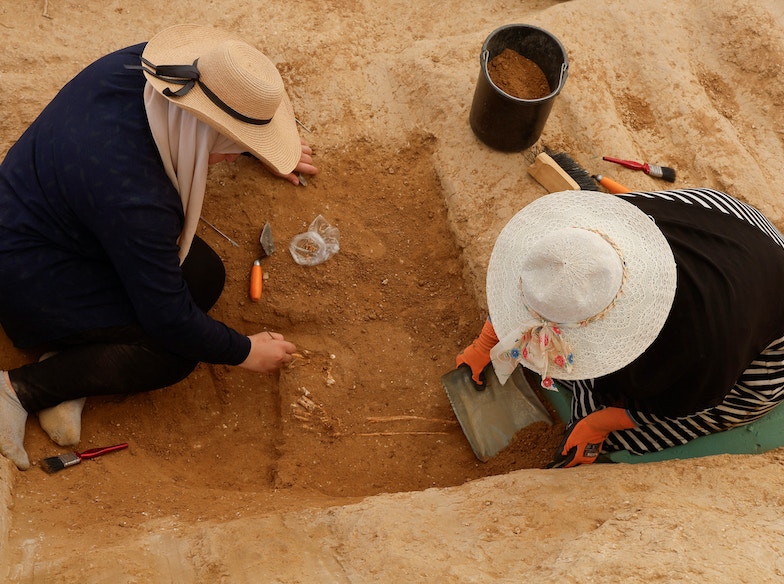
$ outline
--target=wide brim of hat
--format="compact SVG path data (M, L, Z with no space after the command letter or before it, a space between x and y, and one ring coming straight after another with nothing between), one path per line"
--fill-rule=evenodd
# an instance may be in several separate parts
M301 157L301 144L294 112L288 95L284 92L280 105L269 123L265 125L254 125L239 121L219 108L204 94L198 85L182 97L165 97L239 144L247 148L249 152L280 173L287 174L295 169ZM143 52L143 58L156 65L192 64L194 60L224 42L241 39L230 33L201 25L185 24L167 28L155 35L147 44ZM148 81L161 95L167 86L174 91L180 88L144 72Z
M630 203L614 195L592 191L566 191L547 195L529 204L515 215L502 230L495 243L488 266L486 287L489 314L498 338L503 338L531 318L522 300L520 284L521 268L526 251L544 235L565 227L575 227L596 230L604 234L615 243L621 252L627 275L615 305L604 316L581 327L562 327L562 337L568 344L574 357L574 364L570 372L551 367L547 371L553 378L570 380L595 378L612 373L631 363L645 351L657 337L665 323L673 303L677 280L675 260L667 240L651 218ZM540 374L531 363L522 363Z

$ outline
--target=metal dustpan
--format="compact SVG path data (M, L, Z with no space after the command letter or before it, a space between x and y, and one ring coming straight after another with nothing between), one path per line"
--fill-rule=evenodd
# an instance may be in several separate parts
M467 366L461 366L442 376L441 380L460 425L476 456L481 461L487 461L508 446L517 432L535 422L543 421L549 424L553 423L550 415L526 380L521 367L517 367L505 384L501 385L491 364L484 370L485 382L484 386L477 386L471 377L471 369Z

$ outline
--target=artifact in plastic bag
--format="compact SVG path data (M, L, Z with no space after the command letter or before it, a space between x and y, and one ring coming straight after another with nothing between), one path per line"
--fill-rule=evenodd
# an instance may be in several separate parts
M318 215L311 224L306 232L297 235L292 239L289 248L295 262L301 265L310 266L322 263L334 255L339 249L339 230L335 227L330 225L322 215Z

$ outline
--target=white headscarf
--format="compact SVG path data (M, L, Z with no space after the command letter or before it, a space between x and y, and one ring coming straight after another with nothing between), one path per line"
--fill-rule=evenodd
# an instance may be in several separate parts
M197 118L168 100L147 83L145 87L144 98L149 125L163 162L167 174L180 195L185 216L183 229L178 240L180 264L187 255L196 231L203 203L208 170L208 162L210 153L238 154L247 150Z

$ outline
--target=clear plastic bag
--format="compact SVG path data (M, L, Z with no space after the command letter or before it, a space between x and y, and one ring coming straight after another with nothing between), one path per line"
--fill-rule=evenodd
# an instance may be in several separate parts
M339 249L339 230L335 227L330 225L322 215L318 215L310 225L307 232L296 235L292 240L289 247L292 256L295 262L301 265L312 266L322 263L334 255Z

